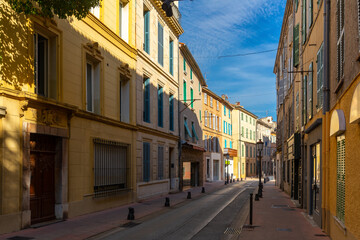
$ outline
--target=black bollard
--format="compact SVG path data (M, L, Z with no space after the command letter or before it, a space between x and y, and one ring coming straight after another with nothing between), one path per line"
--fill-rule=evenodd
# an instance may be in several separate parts
M237 178L237 182L239 182L239 178Z
M205 193L205 187L202 187L202 193Z
M259 201L259 195L257 194L255 194L255 201Z
M223 185L227 185L227 181L225 179L225 184Z
M187 199L191 199L191 192L188 192L187 197Z
M130 207L128 208L129 212L128 215L127 220L134 220L135 219L134 212L134 208Z
M169 197L166 197L165 200L165 207L170 207L170 201Z
M253 198L253 193L250 193L250 225L252 225L253 215L253 200L252 202Z

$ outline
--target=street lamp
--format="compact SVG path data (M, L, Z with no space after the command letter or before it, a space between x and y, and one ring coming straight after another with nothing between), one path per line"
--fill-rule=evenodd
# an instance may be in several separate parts
M229 155L227 152L225 155L224 153L225 161L225 165L227 169L227 173L226 184L230 183L229 182Z
M258 153L259 161L259 170L258 168L259 176L259 181L258 196L261 197L262 197L262 191L261 174L261 165L262 157L263 143L260 138L259 140L256 144Z

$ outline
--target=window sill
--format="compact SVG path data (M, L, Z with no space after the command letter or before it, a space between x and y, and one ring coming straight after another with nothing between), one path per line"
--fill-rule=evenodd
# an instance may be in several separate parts
M343 233L346 237L347 233L347 230L345 224L335 216L333 216L334 221L336 226L342 231L343 231Z
M334 91L334 93L338 93L338 91L342 88L344 81L344 77L342 77L340 81L338 83Z

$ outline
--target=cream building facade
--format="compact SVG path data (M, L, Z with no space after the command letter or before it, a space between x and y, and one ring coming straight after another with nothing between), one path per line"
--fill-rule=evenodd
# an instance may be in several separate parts
M137 108L136 121L138 128L136 140L136 189L138 199L144 199L156 195L163 194L173 191L178 191L179 187L179 172L180 168L178 154L179 133L178 126L178 96L179 82L178 75L179 43L178 38L183 32L179 22L179 15L174 13L174 17L167 17L161 6L162 2L159 0L135 0L136 8L136 45L137 49L136 82L136 104ZM178 8L174 5L173 10L178 12Z
M136 197L135 171L136 139L136 99L135 84L137 51L135 49L135 0L124 2L103 0L101 7L92 9L92 13L82 20L45 19L40 17L27 17L13 12L5 1L0 1L1 23L5 30L1 51L4 55L0 64L1 70L1 109L6 109L0 120L1 147L0 170L0 233L19 230L33 224L55 219L64 219L121 205L134 201ZM117 171L108 172L107 167ZM127 14L120 15L120 10Z

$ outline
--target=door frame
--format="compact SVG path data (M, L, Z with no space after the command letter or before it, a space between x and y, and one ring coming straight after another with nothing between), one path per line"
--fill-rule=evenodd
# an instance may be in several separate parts
M56 143L55 166L55 215L56 219L66 219L68 216L68 149L69 133L68 129L52 127L44 125L25 122L23 124L23 161L22 184L24 186L22 189L22 200L21 207L22 211L21 218L21 228L25 228L31 226L30 194L30 179L31 175L30 162L30 134L41 134L55 137L59 137Z

